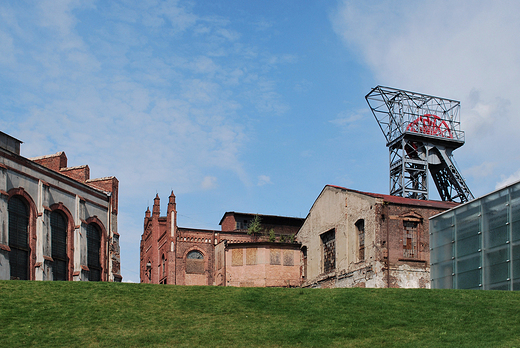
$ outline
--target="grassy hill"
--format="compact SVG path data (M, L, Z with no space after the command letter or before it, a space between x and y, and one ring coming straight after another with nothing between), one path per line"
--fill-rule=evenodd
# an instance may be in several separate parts
M223 347L434 347L520 347L520 292L381 289L301 289L255 288L191 287L163 285L107 283L0 281L0 347L28 346L101 347L182 347L186 346Z

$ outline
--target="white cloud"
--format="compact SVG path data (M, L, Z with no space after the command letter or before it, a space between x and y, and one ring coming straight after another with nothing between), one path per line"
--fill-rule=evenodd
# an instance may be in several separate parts
M207 190L212 189L217 187L217 178L212 176L205 176L201 184L201 187L205 190Z
M333 120L328 121L337 126L343 127L348 129L349 128L353 126L360 120L366 117L367 111L368 110L359 110L358 112L354 113L340 112L342 113L338 114L337 118Z
M497 189L502 188L509 185L514 183L518 181L520 181L520 169L513 174L508 177L502 177L502 180L496 184L495 188Z
M267 184L273 184L269 176L265 175L260 175L258 178L258 186L263 186Z
M490 189L490 183L500 175L516 170L509 149L520 147L520 138L516 134L520 126L518 98L520 94L520 67L518 60L520 53L520 4L516 1L465 1L430 0L417 3L413 6L406 2L383 1L373 2L342 1L331 18L335 31L373 72L377 84L415 91L461 101L461 128L466 131L466 145L454 154L461 162L479 166L489 161L497 164L487 172L489 180L487 184L480 182L484 191ZM482 175L476 172L466 171L462 168L463 174Z

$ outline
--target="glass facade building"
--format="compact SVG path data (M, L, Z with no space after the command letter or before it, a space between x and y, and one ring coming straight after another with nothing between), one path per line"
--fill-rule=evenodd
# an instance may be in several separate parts
M520 290L520 182L515 183L435 216L430 219L430 254L431 288L440 289L469 289Z

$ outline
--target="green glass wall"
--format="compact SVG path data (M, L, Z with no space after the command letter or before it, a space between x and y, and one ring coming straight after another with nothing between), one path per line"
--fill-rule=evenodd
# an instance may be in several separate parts
M520 290L520 182L512 185L433 217L430 221L430 253L431 287L439 289L484 289L507 290Z

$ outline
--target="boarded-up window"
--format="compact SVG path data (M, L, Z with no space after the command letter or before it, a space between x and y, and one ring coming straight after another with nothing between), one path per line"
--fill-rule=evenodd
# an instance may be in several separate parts
M417 227L418 223L414 221L404 221L403 245L403 257L408 258L417 258L418 254L417 253Z
M243 249L232 249L232 266L242 266L243 264Z
M222 249L219 249L216 254L217 268L219 271L222 267L223 263L223 253Z
M358 251L358 255L359 261L364 261L365 257L365 231L364 220L360 218L355 224L358 234L358 247L359 245Z
M196 250L195 250L188 252L186 259L186 273L189 274L204 274L205 272L204 261L204 257L202 253Z
M256 265L257 263L257 249L255 248L249 248L247 249L246 250L246 265Z
M270 249L270 264L273 265L281 265L281 255L280 250L274 249Z
M323 249L323 272L326 273L332 272L335 268L335 229L334 229L322 234L321 237Z
M283 253L283 265L286 266L294 266L294 254L292 250L284 250Z

